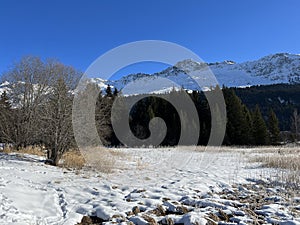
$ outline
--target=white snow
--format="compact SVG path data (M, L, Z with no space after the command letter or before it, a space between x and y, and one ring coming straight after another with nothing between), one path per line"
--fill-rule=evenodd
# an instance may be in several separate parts
M9 86L9 82L5 81L6 82L0 83L0 95L4 92L6 91L7 92L10 90L8 86Z
M192 150L167 148L161 149L132 149L115 149L127 155L118 159L118 168L111 174L104 174L88 168L78 172L45 165L42 157L29 155L9 154L0 153L0 224L62 224L73 225L80 221L84 215L94 215L105 220L109 220L121 223L117 218L126 218L136 224L147 224L146 218L140 214L128 216L133 207L139 206L141 212L149 213L160 205L164 209L173 213L164 217L150 215L154 218L159 219L171 218L175 222L187 224L205 224L211 218L207 218L208 213L220 210L229 215L234 215L229 223L218 223L222 224L245 224L251 220L242 209L248 204L224 198L218 193L222 192L229 196L238 191L247 198L256 192L240 185L250 183L249 180L262 179L261 174L269 174L270 169L263 169L247 162L248 153L238 149L231 151L211 151L197 152ZM257 210L257 214L266 216L269 220L277 218L281 224L299 224L300 218L294 218L289 214L288 209L282 208L281 199L276 189L272 189L269 201L274 202L264 206ZM183 205L190 211L181 215ZM298 204L299 198L295 197L293 201ZM234 187L235 183L241 186Z

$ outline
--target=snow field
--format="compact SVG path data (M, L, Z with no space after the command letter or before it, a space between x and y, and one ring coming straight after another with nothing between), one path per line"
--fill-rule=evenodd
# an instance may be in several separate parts
M0 154L0 224L68 224L73 225L81 221L83 215L91 215L100 217L106 224L115 223L124 224L130 221L136 224L156 223L167 224L173 223L198 224L300 224L300 193L290 191L280 185L275 186L268 181L269 175L273 173L274 169L261 168L259 163L249 163L249 158L254 155L261 154L253 150L238 149L217 151L199 151L168 148L160 149L115 149L122 153L116 162L116 168L113 173L103 174L92 168L87 167L79 171L75 171L49 166L43 163L44 158L30 155L6 154Z

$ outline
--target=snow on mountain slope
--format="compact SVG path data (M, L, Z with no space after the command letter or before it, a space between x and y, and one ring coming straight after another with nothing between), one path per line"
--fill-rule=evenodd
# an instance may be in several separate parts
M9 86L8 88L9 83L6 81L7 82L2 82L4 83L0 84L0 96L3 92L8 91L9 91Z
M182 88L189 90L206 90L213 86L217 85L231 87L243 87L257 85L265 85L281 83L300 83L300 55L285 53L278 53L269 55L257 60L240 63L236 63L232 61L226 61L213 63L195 62L189 59L184 60L160 72L149 74L141 73L124 76L118 80L104 80L100 78L91 78L90 81L99 85L102 90L106 88L109 84L112 88L115 87L119 90L122 90L123 94L161 93L170 91L173 88L177 89ZM0 85L0 94L7 89L7 82ZM123 88L130 84L125 91Z
M102 88L109 84L119 90L124 88L127 84L132 83L137 87L141 86L139 93L149 93L156 92L160 93L173 87L182 87L189 90L201 89L204 90L216 84L229 87L243 87L257 85L265 85L281 83L300 83L300 55L284 53L279 53L263 57L258 60L241 63L236 63L232 61L228 61L212 63L195 62L189 59L184 60L160 72L152 74L146 74L142 73L126 75L118 80L110 81L106 81L99 79L92 80L100 85ZM216 80L210 75L215 74ZM172 81L167 83L166 80Z

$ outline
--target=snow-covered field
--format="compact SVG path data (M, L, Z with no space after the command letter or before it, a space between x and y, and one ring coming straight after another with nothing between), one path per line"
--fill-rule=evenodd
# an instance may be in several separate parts
M113 173L103 174L92 168L87 167L79 171L69 170L45 165L42 157L27 155L0 153L0 224L66 224L73 225L80 222L84 215L98 216L107 223L122 223L127 224L131 221L135 224L261 224L300 224L300 195L295 190L291 191L281 185L270 183L274 170L260 167L258 163L249 163L249 157L259 153L254 149L240 149L216 151L209 151L178 150L165 148L166 149L115 149L121 153L113 155L118 159Z

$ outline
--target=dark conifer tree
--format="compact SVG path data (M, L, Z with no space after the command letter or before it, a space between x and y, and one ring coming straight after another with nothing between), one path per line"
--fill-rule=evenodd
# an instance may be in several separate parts
M270 139L270 143L274 145L279 143L280 135L279 122L277 117L273 110L271 109L269 113L268 122L268 127Z
M244 132L245 140L245 144L250 145L254 144L253 135L253 122L252 118L251 113L248 108L244 105L243 106L243 112L246 122L246 126L244 130L245 134Z
M251 127L249 127L249 123L247 119L245 108L241 101L236 95L232 89L225 89L223 91L225 99L227 112L227 127L226 136L225 141L224 139L225 144L231 144L242 145L249 144L249 138L251 135L249 130L251 130Z
M116 97L117 97L119 92L117 88L114 88L113 96Z
M112 90L110 85L108 85L106 89L106 97L112 97L113 95Z
M104 98L102 95L102 91L99 91L99 94L96 103L95 113L96 127L102 143L107 146L111 144L111 138L114 138L113 129L112 130L111 119L111 112L113 101L111 93L111 89L109 85L106 90L106 95ZM99 87L94 87L97 88Z
M7 94L5 90L1 95L0 98L0 108L5 109L11 109L11 104L10 102Z
M13 118L13 112L9 98L6 92L5 91L1 94L0 99L0 143L7 143L12 141L13 135L13 130L14 122L15 122Z
M254 111L252 116L253 122L253 130L254 144L259 145L264 145L268 144L268 133L266 124L262 116L260 109L258 105L256 105L256 107Z

